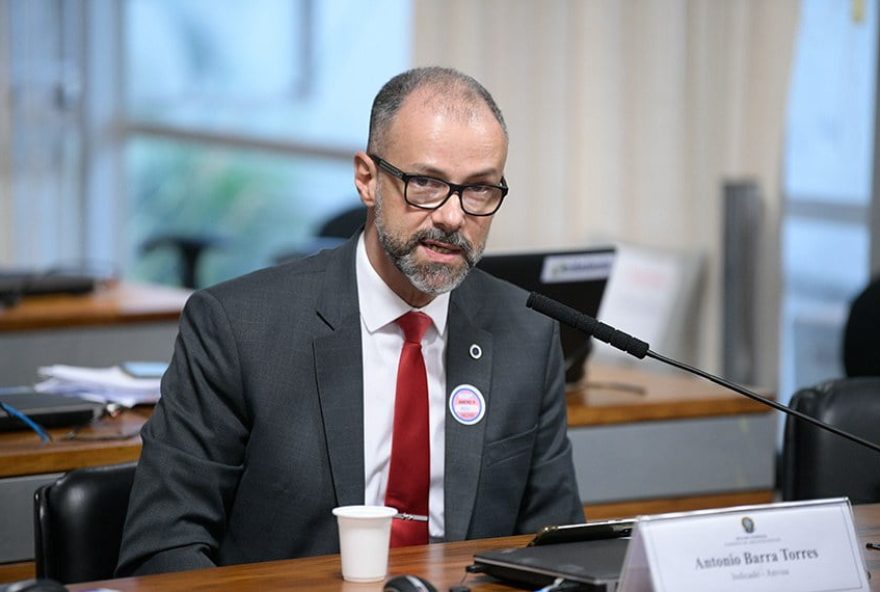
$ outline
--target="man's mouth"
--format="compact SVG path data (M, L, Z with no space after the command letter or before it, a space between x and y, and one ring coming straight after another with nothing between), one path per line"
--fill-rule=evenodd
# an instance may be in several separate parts
M428 249L443 255L450 255L459 254L463 251L461 248L450 244L433 240L424 240L420 243Z

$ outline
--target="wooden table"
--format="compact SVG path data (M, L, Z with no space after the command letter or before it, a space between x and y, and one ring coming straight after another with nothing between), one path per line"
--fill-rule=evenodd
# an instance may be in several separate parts
M38 380L38 367L59 364L100 367L128 360L170 361L180 313L191 291L167 287L119 282L101 286L90 294L29 296L10 308L0 308L0 386L32 384ZM32 556L32 494L35 488L56 478L59 474L75 468L137 460L141 444L137 437L123 440L86 440L118 433L135 433L150 413L149 409L129 412L81 433L79 441L64 439L67 430L52 430L54 443L43 445L32 431L0 433L0 501L5 511L0 517L0 564L0 582L33 570L32 563L24 560Z
M11 308L0 308L0 343L9 347L10 353L4 357L10 365L27 365L22 351L31 337L55 337L59 331L75 333L90 329L106 327L132 331L144 325L169 325L173 337L179 317L190 291L167 287L123 282L116 282L97 288L93 293L78 295L52 295L27 297ZM152 411L150 407L125 412L114 418L107 418L80 432L81 440L66 439L67 429L50 430L55 442L44 445L31 431L0 433L0 478L71 470L77 468L137 460L140 450L140 441L138 437L121 440L87 440L123 433L135 433ZM8 373L0 372L0 385L27 384L37 380L37 373L29 374L27 381L11 381ZM159 360L170 359L171 346L170 342ZM48 363L74 363L71 359L46 359ZM100 365L109 365L113 363L105 360ZM115 355L129 355L124 350Z
M661 375L635 369L598 366L590 372L597 386L583 385L568 391L568 426L575 428L660 420L768 413L766 407L710 383L686 376ZM64 439L69 430L60 428L49 430L56 442L43 445L34 433L26 430L0 433L0 478L5 477L71 470L75 468L132 461L139 457L140 439L92 441ZM113 418L104 418L94 426L82 430L83 437L96 437L137 431L153 411L150 406L125 411ZM643 388L645 394L637 395L602 387L609 384L628 384Z
M70 471L77 468L115 464L135 461L139 458L141 447L139 432L140 428L153 411L151 405L123 411L114 417L101 418L91 425L74 430L67 428L54 428L47 431L54 441L44 444L34 432L27 430L0 433L0 478Z
M754 402L702 380L679 374L660 374L638 367L624 368L596 365L588 370L588 383L568 390L568 414L572 437L576 443L579 429L615 426L707 417L739 417L745 415L766 413L766 409ZM124 412L117 417L104 419L95 426L82 431L80 440L65 440L66 429L51 430L55 442L43 445L34 433L27 431L0 433L0 479L14 479L32 475L34 479L83 467L134 461L139 457L141 445L140 438L97 440L84 439L137 432L152 410L147 407ZM644 498L619 502L587 503L584 508L591 519L770 502L773 497L772 487L755 490L718 492L675 496ZM0 582L33 576L33 564L29 560L0 564ZM644 388L644 394L635 394L612 387L622 384ZM94 318L113 317L112 308L97 307ZM27 513L27 500L23 500L20 512Z
M630 366L620 366L598 363L590 364L583 382L567 389L568 426L594 426L649 421L676 420L769 413L770 409L764 405L706 380L677 370L661 371L659 364L649 359ZM758 393L771 399L773 394L763 390Z
M771 408L703 379L662 365L652 360L643 360L626 367L591 362L582 383L567 392L569 435L572 442L580 490L588 518L597 519L771 502L774 496L777 414ZM762 396L773 397L770 392L758 390Z
M102 587L125 592L188 592L226 590L241 592L272 590L310 590L316 592L361 592L380 591L383 583L357 584L344 582L341 577L339 556L326 556L234 566L169 574L112 580L107 582L69 585L72 592ZM520 536L392 549L389 560L389 575L412 574L426 578L441 592L464 582L473 592L509 591L513 588L484 576L466 575L465 567L471 564L473 555L486 550L523 545L530 537ZM856 529L867 567L871 573L870 589L880 591L880 551L864 550L864 542L880 542L880 503L854 507Z
M0 308L0 384L5 386L34 383L37 379L39 367L54 364L65 364L83 366L108 366L126 360L170 361L180 313L191 292L175 288L121 282L100 287L91 294L28 296L10 308Z
M92 293L77 295L46 295L25 297L17 304L9 308L0 308L0 333L16 331L141 323L150 323L166 321L176 322L191 291L170 287L124 282L115 282L99 287Z

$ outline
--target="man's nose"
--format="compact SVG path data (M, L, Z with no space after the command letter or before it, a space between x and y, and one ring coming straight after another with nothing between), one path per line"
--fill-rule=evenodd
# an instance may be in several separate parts
M456 231L462 226L467 215L462 208L461 201L461 190L455 190L441 206L432 212L432 220L437 227L447 231Z

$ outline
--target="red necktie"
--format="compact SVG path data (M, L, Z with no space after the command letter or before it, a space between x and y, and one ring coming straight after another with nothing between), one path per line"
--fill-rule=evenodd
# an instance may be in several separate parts
M421 348L421 340L431 321L424 313L412 311L395 320L404 332L404 341L398 368L390 467L385 504L397 509L405 518L395 518L392 523L391 547L428 544L428 504L430 473L429 428L427 374Z

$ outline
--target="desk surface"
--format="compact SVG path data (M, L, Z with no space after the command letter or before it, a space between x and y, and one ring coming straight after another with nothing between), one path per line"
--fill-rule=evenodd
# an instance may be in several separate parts
M0 433L0 478L70 471L77 468L136 461L140 455L141 441L138 435L140 428L152 411L152 407L139 408L122 412L116 417L99 419L91 425L76 431L76 438L70 438L71 428L56 428L49 430L54 442L42 443L37 435L29 429Z
M771 408L703 379L680 371L658 371L651 361L645 360L631 366L619 366L597 363L590 363L584 383L569 388L567 393L568 413L568 424L573 427L627 423L646 421L687 419L771 412ZM766 397L773 396L764 391L758 393Z
M647 369L602 367L598 365L589 372L590 382L598 385L615 383L636 384L646 388L646 394L637 395L599 386L579 387L568 392L569 426L581 428L597 425L617 424L664 419L681 419L738 413L764 413L765 408L738 395L729 393L711 383L685 375L659 375ZM80 431L80 439L65 439L70 430L62 428L49 430L55 441L44 445L35 434L28 430L0 433L0 478L63 472L83 467L136 461L140 455L141 441L138 436L122 439L94 439L136 433L152 412L151 406L125 411L115 418L103 418L94 425ZM739 492L722 492L667 499L641 499L634 501L587 506L590 518L612 517L768 502L772 499L772 490ZM32 564L10 564L14 570L4 576L0 566L0 581L33 576Z
M590 370L590 385L571 390L567 394L569 427L579 427L667 419L683 419L747 413L764 413L767 408L709 382L685 375L665 375L635 368L620 368L598 365ZM50 431L56 442L43 444L35 434L28 430L0 433L0 478L4 477L64 471L80 467L125 462L137 460L141 445L140 438L91 440L87 439L136 432L151 414L151 407L122 412L118 417L101 419L95 426L83 429L79 440L64 439L69 429L55 429ZM634 394L607 388L609 384L635 385L644 389L644 394Z
M350 592L380 591L383 584L353 584L342 581L338 555L318 557L235 566L170 574L113 580L111 584L102 586L123 592L158 591L166 592L212 590L234 590L238 592L291 589L307 589L317 592L343 591ZM389 575L412 574L428 579L441 592L461 583L465 575L465 567L470 564L475 553L492 549L523 545L530 537L521 536L431 545L391 550L389 562ZM871 590L880 591L880 551L864 550L864 542L880 542L880 503L854 507L856 531L871 575ZM471 575L464 582L475 592L504 591L514 589L485 577ZM93 583L68 586L71 591L84 591L96 587Z
M186 290L168 287L120 282L99 288L93 293L81 295L61 295L29 296L10 308L0 310L0 334L11 331L89 326L113 325L177 320L190 292Z
M644 360L632 366L622 367L590 363L584 382L567 389L569 426L584 426L659 420L711 417L768 412L767 407L705 380L676 371L657 372L652 367L653 361ZM182 289L121 282L102 288L91 294L40 296L28 297L12 308L0 310L0 337L5 332L84 326L101 326L177 320L190 292Z

